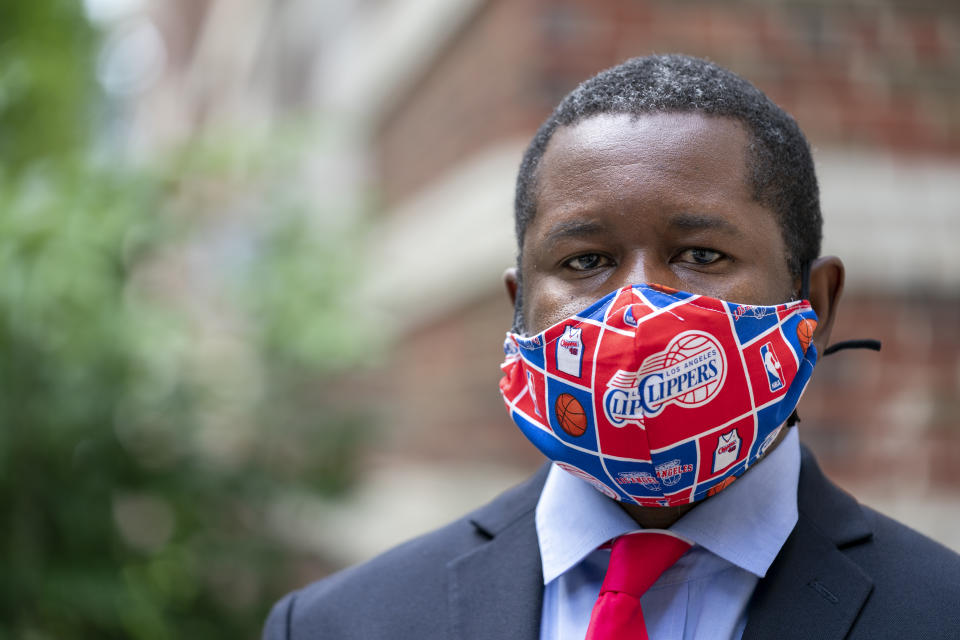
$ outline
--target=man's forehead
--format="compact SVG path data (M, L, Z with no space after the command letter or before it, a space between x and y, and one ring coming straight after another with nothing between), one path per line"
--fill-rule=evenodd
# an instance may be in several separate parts
M573 218L553 221L541 234L542 242L547 249L566 239L599 236L616 230L606 218ZM725 234L734 235L739 232L738 227L724 218L697 213L682 212L665 216L663 222L665 226L676 230L687 231L709 230Z
M636 116L628 114L601 114L558 128L544 153L538 174L536 194L538 213L548 209L570 211L596 201L597 194L605 194L612 200L640 185L652 196L662 193L680 201L686 196L695 201L735 197L752 199L747 168L748 135L741 124L732 118L711 116L698 113L668 112ZM700 224L693 216L686 221L687 225ZM690 214L703 213L692 208Z
M577 152L611 152L616 151L635 154L656 153L671 155L680 151L680 147L715 147L720 143L727 146L727 152L743 154L748 140L747 130L739 120L726 116L717 116L695 111L660 111L640 114L622 113L600 113L557 127L545 151L544 159L561 146L566 153Z

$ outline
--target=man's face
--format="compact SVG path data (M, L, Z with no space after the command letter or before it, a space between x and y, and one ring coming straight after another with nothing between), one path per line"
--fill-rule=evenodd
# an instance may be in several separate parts
M595 116L555 132L541 161L537 187L537 212L526 233L521 262L525 329L532 335L577 312L609 292L625 285L648 282L746 304L777 304L793 298L797 284L789 273L784 242L774 213L753 199L747 171L747 133L736 120L690 113L660 113L635 118L611 114Z

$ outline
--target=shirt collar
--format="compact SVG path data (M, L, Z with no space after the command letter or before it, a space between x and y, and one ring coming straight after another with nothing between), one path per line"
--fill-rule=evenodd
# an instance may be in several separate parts
M800 465L799 439L795 428L790 428L780 445L736 481L717 495L705 500L678 520L670 529L733 564L759 577L764 576L798 520L797 493ZM637 529L637 523L613 501L605 497L590 485L553 465L536 508L535 519L545 584L569 570L602 544L612 538Z

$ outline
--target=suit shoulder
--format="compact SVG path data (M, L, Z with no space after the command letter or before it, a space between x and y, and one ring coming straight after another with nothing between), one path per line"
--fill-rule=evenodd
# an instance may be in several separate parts
M893 590L912 583L917 585L919 590L930 588L953 594L960 588L960 581L955 580L960 564L960 556L933 540L861 503L831 482L820 469L810 450L803 448L798 500L801 520L814 526L822 535L831 540L873 580L877 591Z
M858 621L857 632L850 637L878 637L888 633L900 636L899 628L909 637L938 638L954 638L960 626L960 610L956 607L960 599L960 555L910 528L868 507L862 507L865 515L873 524L873 535L868 544L855 545L843 551L864 570L872 582L873 588Z
M903 586L909 581L917 582L941 590L946 589L955 594L960 594L960 582L956 578L960 573L960 555L950 549L907 526L869 507L861 505L862 510L873 526L873 534L870 545L852 549L848 552L877 579L890 579Z
M409 637L447 637L445 605L448 597L447 568L449 563L488 541L500 526L508 526L533 508L544 473L540 473L521 485L506 492L487 505L440 528L415 538L383 553L368 561L333 574L286 596L275 605L265 625L263 638L272 640L322 637L367 639Z
M448 562L476 544L478 534L467 518L462 518L444 527L406 542L368 561L333 574L286 596L276 604L265 626L264 637L273 640L303 637L360 638L380 638L385 627L391 629L401 637L404 629L421 634L426 633L424 626L432 623L423 616L447 600L446 567ZM447 619L441 615L435 622L444 625ZM375 616L370 614L367 610L376 610Z

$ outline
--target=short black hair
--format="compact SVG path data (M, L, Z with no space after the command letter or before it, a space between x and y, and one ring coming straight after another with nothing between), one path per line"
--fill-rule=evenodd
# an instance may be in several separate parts
M707 60L678 54L632 58L585 81L564 98L539 129L525 152L518 174L515 203L515 228L518 247L518 273L526 230L536 214L538 168L549 142L557 128L573 124L595 115L612 113L637 116L659 112L695 112L736 119L744 126L750 138L747 159L754 199L775 212L787 250L787 263L792 275L800 277L802 266L820 256L822 225L818 186L809 145L795 120L762 92L740 76ZM520 301L518 297L517 312L519 317Z

